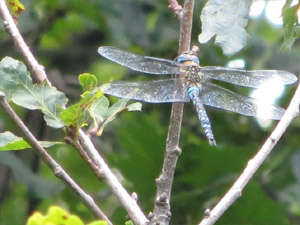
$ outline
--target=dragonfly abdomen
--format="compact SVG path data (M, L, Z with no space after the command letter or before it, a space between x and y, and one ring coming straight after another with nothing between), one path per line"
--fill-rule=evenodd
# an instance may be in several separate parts
M204 107L199 97L200 89L194 86L192 86L188 88L188 94L194 105L196 109L201 125L208 140L210 145L216 145L216 140L215 142L214 136L212 131L210 122Z

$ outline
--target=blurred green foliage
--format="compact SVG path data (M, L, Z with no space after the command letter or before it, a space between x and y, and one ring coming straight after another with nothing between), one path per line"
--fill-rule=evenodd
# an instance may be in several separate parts
M26 224L27 225L40 225L44 224L61 225L84 225L84 223L78 216L71 214L70 214L65 210L59 207L55 206L51 206L48 211L46 215L44 216L39 212L35 212L34 214L30 216ZM98 221L94 221L86 225L107 225L107 222L99 220Z
M97 53L97 47L104 45L111 45L141 54L171 59L177 56L179 29L178 22L167 7L167 1L125 0L84 0L23 0L26 9L19 18L19 27L32 50L45 67L50 80L58 89L66 94L71 103L78 102L82 92L77 76L84 72L95 74L99 83L121 79L132 80L144 77L100 57ZM261 128L256 119L206 107L208 112L218 146L213 148L208 145L202 132L195 112L191 104L186 104L184 114L180 146L182 150L175 176L171 204L172 216L171 225L196 224L202 217L206 208L212 208L229 188L250 159L265 140L275 124L267 128ZM143 103L143 112L124 112L106 127L101 137L93 139L95 144L101 153L112 166L115 173L130 192L136 192L139 197L139 203L146 214L153 209L155 190L155 178L159 176L164 154L171 104L151 104ZM243 192L241 197L222 217L216 224L281 225L300 223L300 195L299 142L300 120L298 116L292 123L270 156ZM62 186L47 167L26 150L13 156L20 158L9 163L1 162L0 191L0 223L4 225L25 224L26 218L35 210L46 212L50 205L61 205L87 222L95 220L92 215L71 191L65 189L60 191ZM282 52L280 48L284 40L285 32L282 27L274 26L262 15L251 20L246 28L249 36L247 45L238 53L230 57L224 56L220 47L213 46L213 41L201 46L200 61L203 66L210 65L225 66L229 60L240 59L245 60L247 69L279 69L298 74L300 70L300 44L296 41L289 51ZM84 188L89 191L109 217L116 224L124 224L126 220L126 213L106 185L98 181L74 149L67 147L57 146L48 150L75 179ZM63 133L45 127L43 122L36 117L32 120L31 113L14 106L16 110L29 126L33 126L39 139L63 141ZM3 28L0 32L0 58L7 56L23 60ZM195 1L195 7L192 44L197 44L197 38L201 31L200 16L204 1ZM17 130L0 109L0 124L1 132L5 130ZM279 102L285 108L293 94L295 86L289 86ZM247 95L251 91L246 88L227 86L235 91ZM49 184L43 193L38 192L40 185L45 185L45 179ZM18 165L30 169L32 173L14 169ZM5 152L0 152L0 158L8 157ZM114 103L117 98L109 98Z

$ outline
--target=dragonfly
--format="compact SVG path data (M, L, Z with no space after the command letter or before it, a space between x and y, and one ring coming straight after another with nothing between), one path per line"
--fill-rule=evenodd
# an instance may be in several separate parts
M143 56L114 47L110 46L102 46L98 48L98 53L102 56L114 62L138 72L156 75L174 75L165 79L146 81L115 81L101 85L100 89L106 94L118 97L143 101L153 103L184 102L192 101L205 135L210 145L216 145L216 143L208 116L204 107L204 105L215 107L248 116L260 117L275 120L280 120L285 112L285 110L277 105L269 104L267 111L262 114L259 108L260 104L259 99L244 96L231 91L211 82L211 80L217 80L245 87L257 88L264 84L274 81L279 82L281 86L291 84L297 81L297 77L293 74L280 70L254 70L248 71L216 66L201 67L197 55L191 51L183 53L177 57L177 60L170 60L147 56Z

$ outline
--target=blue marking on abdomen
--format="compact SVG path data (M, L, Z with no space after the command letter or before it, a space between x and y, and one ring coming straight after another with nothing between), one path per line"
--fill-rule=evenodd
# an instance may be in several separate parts
M216 144L213 133L211 127L209 119L207 115L204 107L199 97L200 92L199 88L195 87L196 86L192 86L188 88L188 94L191 100L192 100L197 112L201 125L208 140L210 145L216 145Z
M192 86L188 88L188 94L192 101L194 98L198 98L200 92L199 88L195 87L196 86ZM195 92L196 92L196 95L192 94Z

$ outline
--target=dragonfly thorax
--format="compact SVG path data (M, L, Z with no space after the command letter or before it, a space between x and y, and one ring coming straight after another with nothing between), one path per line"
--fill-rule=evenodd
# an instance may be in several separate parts
M200 67L195 65L191 65L186 67L187 71L186 72L185 79L191 83L198 83L202 80L201 71Z

